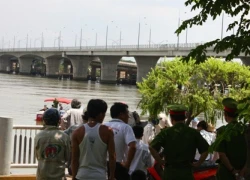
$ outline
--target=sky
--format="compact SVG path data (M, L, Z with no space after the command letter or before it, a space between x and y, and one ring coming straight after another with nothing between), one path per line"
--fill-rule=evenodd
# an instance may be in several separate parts
M95 46L97 38L97 46L103 46L106 44L106 31L108 26L108 45L115 45L120 43L121 38L121 45L137 45L138 41L139 24L140 22L140 35L139 44L149 44L149 36L151 28L151 44L168 44L177 43L177 35L174 33L178 26L178 19L184 20L192 17L199 12L191 12L191 7L185 7L184 0L0 0L0 15L1 19L0 38L0 48L4 47L6 48L10 47L13 48L15 41L15 47L26 47L28 41L28 47L41 47L41 38L43 33L45 47L58 47L58 38L61 31L61 46L67 46L69 47L80 46L80 33L82 28L82 46ZM203 42L215 39L221 37L222 17L214 21L210 20L201 27L193 27L187 31L187 35L188 43L196 43ZM180 43L185 43L186 39L186 31L180 35ZM224 30L232 19L226 16L224 19ZM224 31L223 34L228 35L233 33Z

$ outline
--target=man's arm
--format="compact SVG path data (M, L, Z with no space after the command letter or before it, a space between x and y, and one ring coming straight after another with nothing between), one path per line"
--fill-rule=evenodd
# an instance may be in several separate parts
M204 151L206 152L201 153L200 157L198 161L194 163L193 164L194 167L199 167L206 159L208 155L208 151Z
M125 140L125 141L129 148L128 151L127 160L123 163L122 163L125 168L129 169L131 163L134 157L136 150L136 139L134 135L134 133L132 129L128 124L124 130Z
M80 130L75 130L72 135L72 155L71 153L72 157L71 167L72 169L72 179L75 179L76 177L79 166L79 161L80 151L79 146L78 135L80 134L76 133Z
M36 159L38 160L38 136L36 134L35 138L34 143L35 141L34 145L35 144L34 146Z
M123 163L123 166L128 169L129 169L131 163L134 157L136 150L136 143L134 140L132 143L131 141L128 145L129 147L128 154L126 162Z
M149 149L152 156L154 157L155 161L161 165L165 165L165 161L163 160L162 159L159 154L153 147L149 146Z
M232 172L232 174L234 174L238 172L240 171L235 169L234 168L231 164L228 158L225 153L221 152L219 152L219 156L221 161L230 172Z
M200 154L200 157L198 161L194 163L193 164L194 167L198 167L199 166L204 162L208 155L208 151L209 145L207 142L202 136L199 132L196 132L195 138L196 136L197 147Z
M108 147L109 161L110 176L109 177L108 176L109 180L114 180L115 169L116 159L115 149L114 136L112 129L109 129L108 145L107 143Z

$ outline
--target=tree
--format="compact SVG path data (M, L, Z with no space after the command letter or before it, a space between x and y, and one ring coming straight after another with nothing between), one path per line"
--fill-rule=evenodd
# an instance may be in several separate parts
M242 66L238 63L232 62L227 62L212 58L208 59L205 63L195 64L194 60L184 62L176 58L175 60L162 62L160 65L155 67L141 83L138 83L139 91L142 95L142 98L138 105L142 110L142 114L149 113L150 117L155 118L161 111L167 113L166 105L171 104L180 103L186 105L188 108L188 115L187 124L189 124L193 118L197 116L201 113L204 113L205 120L215 125L217 118L222 118L222 113L223 107L221 102L223 98L229 96L239 100L246 98L250 95L250 86L246 86L250 81L250 72L248 67Z
M206 49L210 47L214 47L214 51L218 53L229 49L232 51L226 56L226 60L231 60L236 57L242 52L246 55L250 55L250 30L249 28L250 24L250 20L248 14L250 9L250 5L249 0L187 0L185 3L186 6L192 6L191 11L200 9L200 12L194 17L183 22L181 26L176 30L176 33L179 34L184 30L189 27L191 28L194 25L203 25L210 17L214 20L224 13L232 17L240 16L240 19L234 21L227 26L227 31L231 30L236 27L237 29L235 34L225 37L222 39L216 39L206 43L198 46L190 52L187 56L182 59L185 61L189 61L190 58L195 59L197 63L204 62L207 58L206 53Z

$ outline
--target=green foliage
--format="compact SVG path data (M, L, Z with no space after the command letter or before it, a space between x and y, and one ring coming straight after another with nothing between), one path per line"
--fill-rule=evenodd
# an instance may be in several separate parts
M231 139L231 137L236 136L242 134L246 132L247 128L246 124L241 121L238 123L229 123L228 125L221 128L221 133L218 134L215 141L209 148L209 152L217 151L216 150L219 144L223 141L230 141Z
M233 30L232 29L236 28L236 34L224 37L223 39L216 39L199 46L191 51L188 56L183 58L184 61L189 61L191 58L196 59L196 63L204 62L207 58L206 53L206 48L213 47L215 52L219 53L229 49L231 52L226 56L226 60L231 60L235 57L239 57L240 53L245 53L245 57L250 54L250 32L249 28L250 24L249 14L250 6L249 0L190 0L186 0L185 5L187 6L191 6L191 11L200 10L198 14L192 18L185 21L182 24L176 31L177 34L179 34L184 30L189 27L191 28L192 26L197 25L199 26L204 24L208 19L208 18L212 18L214 20L219 17L223 13L233 18L233 17L240 16L240 20L234 20L227 26L227 31Z
M229 96L238 100L248 97L250 94L250 89L247 85L250 81L250 72L248 67L242 66L238 63L230 62L225 62L221 60L211 58L204 63L196 64L194 60L189 60L188 62L184 62L179 59L177 59L170 61L164 61L158 66L157 66L148 74L147 79L143 79L143 82L138 83L139 91L142 96L142 98L138 105L142 110L142 114L149 113L150 116L156 118L159 113L164 111L167 113L166 105L179 103L188 107L189 111L189 115L187 123L189 124L192 119L203 112L205 120L215 125L216 120L222 118L222 99Z

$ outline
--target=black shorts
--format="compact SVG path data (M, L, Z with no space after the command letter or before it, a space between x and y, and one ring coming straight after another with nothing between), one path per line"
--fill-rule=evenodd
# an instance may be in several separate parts
M130 180L130 176L128 172L129 172L129 170L122 166L121 163L117 162L116 161L115 176L116 180ZM109 162L107 162L108 176L108 178L110 173L109 166Z

